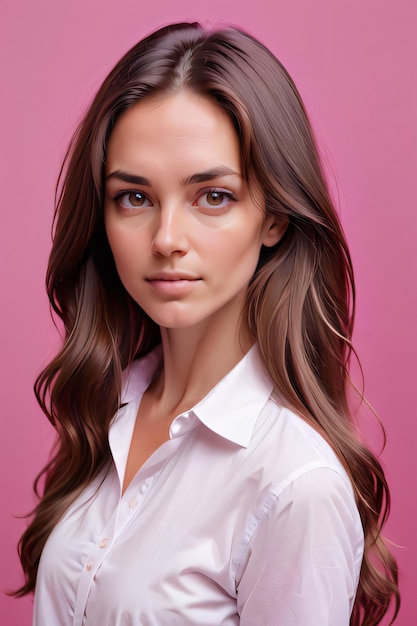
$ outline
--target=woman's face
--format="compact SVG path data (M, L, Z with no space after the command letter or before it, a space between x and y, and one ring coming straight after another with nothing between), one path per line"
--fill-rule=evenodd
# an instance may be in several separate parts
M261 198L255 203L242 176L239 142L229 117L215 102L207 98L188 91L146 98L131 108L117 121L109 140L105 173L105 227L119 275L127 291L146 313L159 325L166 328L184 328L208 321L238 324L248 285L256 268L262 244L272 246L279 240L282 228L275 224L272 217L266 217Z

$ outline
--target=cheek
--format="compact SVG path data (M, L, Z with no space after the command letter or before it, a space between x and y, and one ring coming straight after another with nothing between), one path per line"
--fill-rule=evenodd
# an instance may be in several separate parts
M128 269L137 265L146 250L146 242L143 232L131 231L118 227L109 221L106 225L106 231L107 237L115 262L118 269Z
M241 228L214 233L212 237L205 235L205 248L207 252L207 256L219 264L223 264L224 269L231 265L230 269L236 268L243 265L257 263L259 257L261 246L260 228Z

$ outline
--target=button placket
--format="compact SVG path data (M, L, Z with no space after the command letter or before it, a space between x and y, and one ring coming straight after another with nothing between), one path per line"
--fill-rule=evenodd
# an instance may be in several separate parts
M110 520L103 529L94 546L87 558L78 585L74 610L74 617L73 626L82 626L86 607L92 582L103 562L111 546L111 540L114 536L117 523L119 504L112 515Z
M128 507L128 514L129 518L136 514L137 510L139 509L142 504L144 497L148 491L150 486L151 480L147 479L138 487L136 495L131 495L127 503Z
M74 617L73 626L82 626L91 586L93 581L113 544L122 534L129 525L140 512L161 472L175 452L181 444L182 438L177 436L174 440L168 441L154 454L153 463L145 466L132 481L124 495L118 499L109 523L95 537L95 542L90 553L86 558L79 582L74 610ZM181 430L191 422L187 416L180 425Z
M99 541L99 548L102 549L106 548L106 547L108 543L108 539L106 536Z
M145 497L154 481L155 475L145 479L142 483L137 484L137 480L134 479L126 492L125 497L122 497L119 510L119 514L116 525L115 534L115 539L122 534L127 525L131 522L134 517L139 514L142 505L144 501Z

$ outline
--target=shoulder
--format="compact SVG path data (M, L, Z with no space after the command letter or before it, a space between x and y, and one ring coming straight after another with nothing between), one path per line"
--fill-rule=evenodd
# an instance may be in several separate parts
M249 542L260 532L264 538L271 534L288 542L291 536L299 546L313 532L316 538L323 532L323 545L343 542L343 537L357 546L354 551L360 554L363 538L362 526L351 481L341 461L324 437L299 416L270 399L258 417L249 446L238 454L234 475L240 476L240 501L247 499L250 513L247 522L246 538Z
M357 582L363 553L363 529L352 485L346 470L327 441L301 417L271 401L264 416L259 419L249 450L249 458L252 450L254 476L263 478L256 512L250 523L244 557L240 563L237 580L242 576L247 567L262 568L262 564L271 559L271 567L286 563L290 569L288 577L296 572L300 581L308 573L309 585L314 588L319 571L333 572L338 567L342 572L341 577L349 589L349 596L353 597ZM259 455L259 463L254 459Z
M253 432L251 441L247 451L248 461L253 463L253 469L257 466L262 467L264 477L269 483L272 491L277 496L294 484L301 498L304 490L304 485L310 485L305 489L325 490L331 484L341 484L353 499L353 492L351 483L344 466L331 446L321 434L304 419L292 411L279 405L276 401L270 398L259 416Z
M280 489L273 488L263 502L262 513L252 527L249 540L242 551L236 574L239 609L243 624L256 623L257 616L262 615L262 623L269 624L281 623L286 624L348 624L358 583L363 554L364 542L362 524L351 488L344 475L336 468L324 464L315 468L303 466L302 471L294 474Z

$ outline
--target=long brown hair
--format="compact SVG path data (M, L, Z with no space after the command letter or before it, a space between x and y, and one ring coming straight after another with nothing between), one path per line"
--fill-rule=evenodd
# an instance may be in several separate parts
M148 353L160 340L158 327L133 301L119 280L105 233L103 221L103 167L108 139L116 120L125 110L149 94L186 89L211 97L230 115L240 139L243 173L249 183L262 190L267 212L289 222L285 235L275 248L262 250L258 266L248 291L247 308L249 323L280 397L325 436L350 474L365 534L365 552L351 626L379 624L394 598L396 616L399 606L396 564L379 534L389 512L389 492L381 465L356 435L347 400L348 370L354 312L354 280L348 248L325 183L312 133L301 98L286 70L268 50L252 37L234 28L206 32L197 24L177 24L161 29L134 46L108 75L75 135L65 159L55 218L55 232L47 275L47 289L52 308L64 324L65 338L62 349L36 380L36 398L58 433L57 450L41 476L45 478L43 493L32 522L20 541L20 554L27 581L17 594L22 595L34 589L40 554L51 531L80 491L109 463L108 426L120 402L121 371L135 359Z

